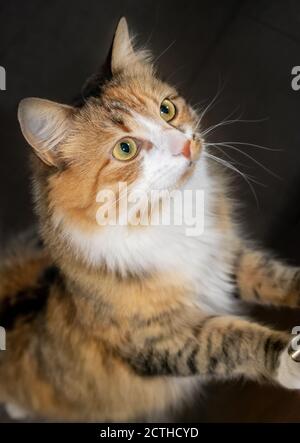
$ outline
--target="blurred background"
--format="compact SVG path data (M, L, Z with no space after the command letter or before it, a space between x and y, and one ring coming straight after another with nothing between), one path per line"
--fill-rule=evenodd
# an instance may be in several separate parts
M17 232L27 229L34 221L30 191L30 182L28 164L28 147L21 135L16 116L18 102L26 96L36 96L71 104L79 94L85 81L105 61L118 20L123 14L127 17L131 30L137 34L139 43L148 45L154 52L162 77L177 86L182 94L193 104L204 108L218 95L203 119L203 130L207 129L227 120L237 120L211 129L206 138L212 143L220 142L228 144L215 152L238 168L246 177L236 174L233 191L239 206L238 217L249 236L270 249L287 262L300 265L300 124L300 92L292 89L292 68L300 64L300 2L296 0L226 0L163 0L84 0L42 2L41 0L11 1L0 0L0 65L6 69L6 91L0 91L0 248ZM269 386L260 386L253 383L237 382L208 385L203 394L180 410L175 420L200 422L235 421L241 422L300 421L300 394ZM265 310L251 308L251 316L284 330L300 323L300 312L288 310ZM1 421L7 420L3 412Z

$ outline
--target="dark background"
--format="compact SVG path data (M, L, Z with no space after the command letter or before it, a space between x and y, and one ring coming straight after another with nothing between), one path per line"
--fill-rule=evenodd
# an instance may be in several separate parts
M19 100L27 96L36 96L69 103L78 95L85 80L105 60L118 19L123 15L127 17L130 27L138 36L138 42L149 45L155 54L162 76L179 87L183 95L193 103L207 105L219 90L219 98L204 119L204 129L220 122L233 113L230 118L257 121L229 124L209 133L209 141L249 143L261 145L274 149L267 150L248 145L236 145L243 153L227 148L225 155L230 155L238 168L261 183L252 183L257 200L246 181L237 175L233 191L239 203L239 217L249 236L257 240L291 263L300 264L300 209L299 204L300 182L300 92L291 90L292 67L300 64L300 0L279 1L215 0L158 1L150 0L84 0L42 2L37 0L17 1L0 1L0 63L7 71L7 91L0 91L0 248L13 235L31 225L34 221L30 193L30 184L27 161L29 149L22 137L17 122L16 113ZM240 382L211 385L195 404L189 406L178 415L178 420L213 421L300 421L300 394L273 387ZM299 312L279 310L268 312L255 309L253 315L277 327L287 328L300 323ZM270 174L255 161L270 169Z

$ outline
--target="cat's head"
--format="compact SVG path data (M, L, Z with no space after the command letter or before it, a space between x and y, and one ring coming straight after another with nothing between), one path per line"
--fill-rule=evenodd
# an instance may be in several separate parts
M102 84L98 97L91 97L80 107L73 107L35 98L21 100L18 116L23 134L40 160L40 166L46 173L47 198L52 211L70 221L89 227L96 226L96 214L99 207L98 192L104 189L114 190L119 199L118 182L126 183L130 189L140 188L146 191L178 188L188 180L194 172L195 164L201 154L202 146L200 137L197 133L197 115L173 87L158 79L147 51L135 50L128 32L126 20L122 18L117 28L111 52L111 77Z

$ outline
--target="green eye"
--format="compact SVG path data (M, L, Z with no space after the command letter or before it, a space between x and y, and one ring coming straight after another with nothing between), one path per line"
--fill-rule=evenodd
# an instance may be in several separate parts
M166 100L163 100L160 106L160 115L164 120L168 122L172 120L175 117L176 113L176 108L174 104L168 99L164 99Z
M137 154L138 150L136 142L134 140L130 138L126 138L118 142L115 146L112 153L114 158L118 159L116 160L127 161L133 159Z

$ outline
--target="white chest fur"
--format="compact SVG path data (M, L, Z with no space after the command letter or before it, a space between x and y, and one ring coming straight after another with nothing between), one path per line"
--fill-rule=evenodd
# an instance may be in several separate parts
M228 242L229 232L225 235L217 227L217 221L212 210L213 195L215 191L213 182L207 175L203 164L201 169L197 171L185 186L183 190L202 190L204 197L204 230L199 236L186 236L186 225L150 226L133 229L126 226L110 226L102 227L92 233L85 233L70 224L61 215L55 222L61 226L61 233L78 253L82 255L89 264L96 266L103 262L112 270L117 270L125 275L129 271L135 273L147 272L153 270L161 272L172 272L186 280L193 289L196 298L191 301L209 313L225 313L234 311L234 303L231 296L233 286L230 280L232 259Z

